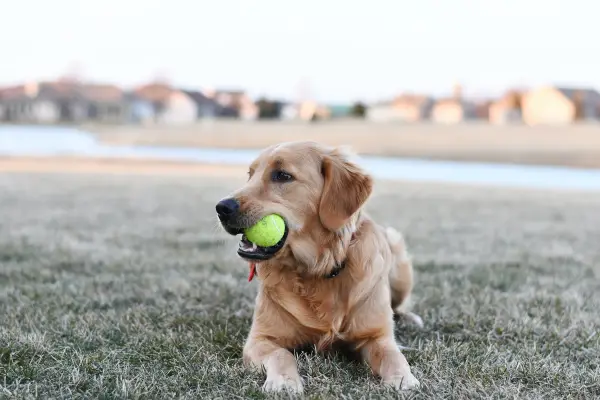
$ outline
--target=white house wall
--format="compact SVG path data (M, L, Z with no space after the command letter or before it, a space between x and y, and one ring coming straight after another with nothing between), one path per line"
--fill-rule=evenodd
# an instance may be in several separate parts
M299 118L299 113L298 106L294 104L288 104L284 106L283 107L281 113L281 118L285 120L291 120Z
M175 92L170 95L160 119L164 124L175 124L177 125L194 123L198 118L198 107L196 102L182 92Z
M367 119L374 121L400 121L405 119L404 112L400 111L393 107L385 107L374 106L367 109L366 115Z
M57 105L50 101L36 101L33 105L33 113L37 122L48 123L54 123L58 121L60 117L60 112Z

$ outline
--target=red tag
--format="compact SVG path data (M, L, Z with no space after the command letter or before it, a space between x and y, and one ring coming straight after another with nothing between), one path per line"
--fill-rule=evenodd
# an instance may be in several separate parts
M250 263L249 266L250 269L248 279L249 282L252 281L253 278L256 272L256 264L254 263Z

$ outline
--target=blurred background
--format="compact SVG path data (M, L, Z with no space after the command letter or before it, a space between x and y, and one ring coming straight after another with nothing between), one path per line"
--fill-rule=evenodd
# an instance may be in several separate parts
M447 180L449 174L460 180L518 180L518 171L528 175L527 186L548 178L541 169L515 170L514 164L590 168L600 167L600 73L600 55L594 35L589 34L595 18L586 1L537 0L492 2L423 0L418 2L378 1L369 4L332 1L277 2L273 0L208 2L141 0L92 2L25 0L3 4L0 38L3 53L0 74L0 153L13 156L83 156L180 160L202 163L245 163L254 153L232 151L257 149L282 140L314 139L333 144L349 144L362 155L404 157L403 164L386 163L386 177ZM511 164L513 168L505 169L480 163ZM435 161L454 161L462 164L431 163Z
M248 266L236 254L239 238L228 236L218 225L214 205L246 180L248 165L263 147L288 140L315 140L331 145L350 145L377 181L367 208L373 219L402 231L413 259L416 279L412 310L425 320L423 329L399 322L396 334L426 398L600 398L597 361L600 354L600 60L597 5L587 0L375 0L367 1L186 0L2 0L0 7L0 398L259 398L264 376L244 371L241 361L259 279L248 282ZM364 366L330 357L308 355L298 358L309 398L398 398L398 394L387 392Z

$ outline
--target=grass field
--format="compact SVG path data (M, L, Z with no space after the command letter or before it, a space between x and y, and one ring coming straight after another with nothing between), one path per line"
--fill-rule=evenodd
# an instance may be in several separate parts
M241 348L249 328L257 282L246 282L247 267L235 255L236 241L217 230L213 213L215 202L239 182L193 177L4 174L0 176L0 398L148 398L241 399L265 397L260 390L265 376L242 369ZM397 336L423 388L401 395L381 388L366 366L337 354L298 353L300 370L305 380L307 398L487 398L592 399L600 396L600 196L501 191L484 189L380 183L368 207L375 218L404 230L415 261L417 283L413 309L424 318L424 330L398 324Z

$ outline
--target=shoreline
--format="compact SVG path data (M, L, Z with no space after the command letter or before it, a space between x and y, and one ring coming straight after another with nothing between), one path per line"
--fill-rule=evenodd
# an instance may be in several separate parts
M294 122L245 122L216 121L209 123L180 126L117 126L83 125L78 128L94 135L101 144L117 146L146 146L259 150L280 142L298 140L318 141L328 145L348 145L362 156L397 157L439 161L494 163L513 165L573 167L587 169L600 169L600 124L585 124L564 126L532 127L520 125L497 126L477 123L450 125L353 122L338 122L328 121L312 124L305 124Z
M246 168L242 166L173 161L150 159L106 158L67 156L48 156L40 157L18 156L0 156L0 173L63 173L86 174L110 174L133 175L194 175L209 176L215 174L220 177L227 176L239 176L243 178L246 172Z
M69 156L47 156L43 157L23 156L0 156L0 175L13 173L54 174L83 174L162 177L163 176L188 177L198 177L202 179L219 179L226 178L241 182L245 181L248 168L244 165L234 165L162 160L158 159L104 158ZM491 190L505 192L547 194L557 194L569 196L575 194L598 195L599 191L591 189L556 188L526 187L517 185L474 182L470 183L411 179L392 179L374 178L378 185L377 192L385 192L387 187L394 187L398 185L417 187L459 188L480 191L487 191Z

